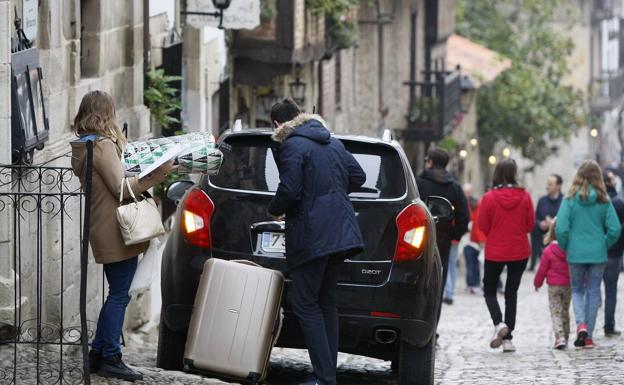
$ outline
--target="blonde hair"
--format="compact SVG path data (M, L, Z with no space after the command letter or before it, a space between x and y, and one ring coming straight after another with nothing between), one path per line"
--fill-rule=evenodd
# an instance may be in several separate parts
M83 97L77 114L74 120L73 130L77 136L80 136L93 134L111 139L116 142L119 148L123 150L128 143L123 133L117 124L114 100L109 94L103 91L96 90L88 93Z
M587 201L589 197L590 186L594 188L598 195L598 201L601 203L607 203L609 200L600 167L595 160L585 160L578 169L567 195L568 198L573 198L578 194L580 199Z
M552 242L557 240L555 228L556 226L556 217L555 217L550 225L548 230L543 239L543 245L547 245Z

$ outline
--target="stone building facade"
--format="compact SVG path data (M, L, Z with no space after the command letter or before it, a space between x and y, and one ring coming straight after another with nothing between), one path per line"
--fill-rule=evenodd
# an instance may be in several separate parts
M49 165L57 167L69 167L69 157L59 157L70 152L69 142L75 138L71 132L71 126L83 95L92 90L104 90L112 95L116 103L119 125L128 124L129 138L140 138L150 135L149 111L143 104L144 71L143 64L144 15L142 1L110 0L42 0L37 2L37 33L32 45L37 49L43 76L43 95L49 122L49 139L41 151L35 151L33 164L40 164L54 160ZM37 230L37 224L31 222L15 237L10 228L11 218L3 216L0 222L0 322L13 322L12 310L15 284L12 256L13 239L21 238L23 244L21 274L24 318L32 315L35 298L35 286L38 268L42 272L44 295L52 299L44 304L42 316L45 322L59 323L58 299L61 294L65 302L63 321L64 325L76 325L77 320L79 288L79 252L80 246L79 205L68 207L63 238L58 218L43 216L43 238L41 267L33 259L35 245L29 244ZM0 164L11 164L11 39L15 34L13 23L16 8L20 18L23 7L22 0L1 0L0 5L0 126ZM89 268L89 319L95 319L102 299L102 268L92 263ZM62 241L65 253L62 266L58 246ZM61 286L59 277L62 268L64 280ZM71 188L78 187L75 179Z

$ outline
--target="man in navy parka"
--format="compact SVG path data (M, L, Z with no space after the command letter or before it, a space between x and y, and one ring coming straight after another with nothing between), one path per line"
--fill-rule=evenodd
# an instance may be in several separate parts
M273 140L280 143L277 153L277 162L280 175L280 183L267 211L278 220L285 215L286 225L286 257L292 283L292 306L301 326L314 370L314 377L305 385L336 385L336 374L338 343L338 321L336 305L336 288L340 266L344 260L362 251L364 246L354 210L348 194L362 186L366 179L366 175L354 157L345 148L342 142L332 136L323 119L319 115L302 114L296 104L289 99L272 106L271 119L277 128L272 136Z

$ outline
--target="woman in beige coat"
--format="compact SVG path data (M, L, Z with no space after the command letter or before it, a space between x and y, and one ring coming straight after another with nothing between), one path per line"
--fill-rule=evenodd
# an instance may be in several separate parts
M124 172L120 157L127 142L116 122L114 102L110 95L101 91L93 91L84 96L74 123L73 129L79 139L71 143L72 149L72 168L83 184L86 172L87 142L93 141L93 159L90 234L90 242L95 261L104 265L104 270L109 286L109 293L100 313L90 356L91 371L101 376L134 381L142 378L142 374L126 366L122 360L120 341L126 308L130 299L128 291L137 267L138 256L147 249L148 243L126 246L122 238L116 215ZM134 177L128 178L133 192L137 195L162 182L167 174L173 170L172 162L162 166L150 175L140 179ZM129 192L124 185L124 196L129 197Z

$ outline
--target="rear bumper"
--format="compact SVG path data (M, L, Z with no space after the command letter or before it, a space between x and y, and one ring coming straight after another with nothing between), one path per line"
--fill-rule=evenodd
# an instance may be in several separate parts
M436 328L429 322L421 320L388 318L345 314L339 314L340 330L340 351L343 352L390 360L394 359L399 350L401 340L417 347L422 347L430 341ZM193 308L193 305L174 304L166 306L163 319L168 328L174 331L187 333ZM277 345L282 347L305 348L305 342L301 333L298 322L293 313L286 311L283 330ZM386 329L396 331L397 339L390 343L379 343L375 338L375 333L380 329Z

